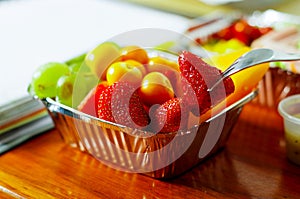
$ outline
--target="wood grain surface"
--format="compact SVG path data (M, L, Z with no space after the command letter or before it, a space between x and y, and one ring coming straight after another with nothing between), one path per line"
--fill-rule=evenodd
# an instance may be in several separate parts
M217 154L184 174L172 180L162 181L139 174L126 173L109 168L89 155L71 147L65 144L56 130L49 131L0 156L0 198L144 198L266 198L300 198L300 168L286 160L282 121L275 108L264 108L251 103L245 106L225 148Z

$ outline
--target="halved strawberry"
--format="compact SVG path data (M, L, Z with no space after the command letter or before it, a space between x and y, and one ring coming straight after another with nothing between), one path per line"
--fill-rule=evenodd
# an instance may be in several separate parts
M155 133L156 132L163 132L161 133L173 132L186 128L188 119L188 110L185 104L181 98L172 98L164 103L160 106L153 112L153 116L154 120L153 124Z
M97 115L95 107L95 93L96 87L94 87L81 102L77 108L78 110L82 112L96 117Z
M109 85L107 81L103 81L99 83L96 88L94 96L95 100L94 106L97 113L98 107L98 103L100 96L101 95L103 91L107 89Z
M140 129L148 125L150 121L149 117L140 99L138 92L133 84L126 82L117 82L112 85L106 88L100 95L98 103L97 112L98 117L102 119L124 125L129 127L136 128Z
M108 86L107 82L105 81L104 81L100 83L90 91L87 95L78 106L78 110L89 115L97 117L97 112L98 102L100 95Z
M183 96L190 106L190 107L194 114L198 116L208 111L211 107L215 105L224 99L230 94L233 93L235 88L232 80L230 77L223 79L223 84L219 84L213 91L209 92L206 90L210 87L220 78L221 71L215 67L211 66L205 62L199 57L191 53L192 52L183 51L180 55L178 59L180 70L183 80ZM195 100L192 96L196 96L197 100Z

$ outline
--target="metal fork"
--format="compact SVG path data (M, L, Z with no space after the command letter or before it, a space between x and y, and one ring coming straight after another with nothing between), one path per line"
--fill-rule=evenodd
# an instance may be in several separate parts
M288 53L276 50L269 49L265 48L258 48L260 49L255 49L248 52L243 55L234 61L225 71L221 73L221 77L209 88L208 89L209 92L213 90L223 79L236 73L252 66L254 66L260 64L269 62L286 61L291 61L300 60L300 54Z

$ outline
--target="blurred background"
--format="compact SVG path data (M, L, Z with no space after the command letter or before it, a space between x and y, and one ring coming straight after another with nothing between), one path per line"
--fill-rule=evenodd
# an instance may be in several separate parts
M1 63L0 82L0 105L22 96L27 95L27 86L30 82L33 71L40 65L50 61L64 61L89 50L98 44L120 33L139 28L163 28L182 33L188 28L191 19L213 12L239 10L246 13L251 13L256 10L274 9L296 15L300 5L299 0L267 0L263 1L243 0L202 0L126 0L36 0L2 0L0 3L0 56Z
M157 0L126 0L129 2L147 6L162 10L179 14L189 17L196 17L218 10L224 10L228 11L235 10L239 10L245 13L251 13L256 10L262 11L269 9L275 9L279 11L291 13L298 14L298 10L300 6L299 0L163 0L165 1Z

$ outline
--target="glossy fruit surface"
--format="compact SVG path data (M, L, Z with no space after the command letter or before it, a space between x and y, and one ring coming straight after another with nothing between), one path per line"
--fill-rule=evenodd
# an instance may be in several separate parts
M205 121L215 114L221 111L224 106L228 106L236 102L244 97L251 92L256 89L258 84L265 74L269 68L269 64L261 64L244 70L231 76L235 86L235 90L234 93L228 96L225 101L222 102L206 113L201 115L201 121ZM234 51L220 55L215 56L211 58L208 62L215 66L223 71L228 67L239 57L250 50L250 47L245 47L235 51Z
M95 93L96 87L92 89L80 103L77 108L80 111L87 114L92 116L97 117L97 109L95 109Z
M248 94L256 88L259 82L263 77L269 68L269 64L267 62L266 64L262 64L252 67L249 68L239 72L231 76L232 79L235 85L235 91L233 95L228 97L228 102L232 103L239 100L240 99ZM223 71L224 70L228 67L239 57L250 50L250 48L249 47L245 47L235 51L231 52L220 55L215 56L211 58L211 63L218 68Z
M141 129L149 124L150 120L148 115L144 108L137 91L134 85L130 83L126 82L117 82L112 85L108 87L101 93L99 98L98 105L97 114L99 118L109 121L119 123L117 124L125 125L129 127Z
M74 86L75 78L77 78L73 75L64 75L59 78L59 79L56 86L56 101L65 105L72 107L72 99Z
M181 91L179 67L179 65L174 61L169 60L163 57L155 56L157 57L154 57L150 58L149 63L145 65L145 67L148 73L155 72L159 72L166 76L169 80L170 81L173 88L175 94L177 95L182 92Z
M134 65L131 63L127 61L127 62L122 61L120 62L116 62L109 66L108 70L107 68L106 78L109 85L111 85L116 82L118 81L122 81L131 82L136 84L140 84L141 80L142 82L143 75L142 71L138 68L143 68L143 65Z
M85 58L85 63L90 69L93 73L97 75L100 80L105 80L106 78L106 71L109 66L120 58L120 48L116 43L112 42L105 42L99 45L88 53L87 54Z
M234 92L234 83L230 77L223 80L223 84L219 84L213 91L209 92L207 89L214 84L216 80L220 77L221 70L220 70L215 67L211 66L205 62L197 56L189 52L185 51L179 56L178 60L182 77L185 82L183 85L183 94L185 99L191 107L191 111L195 110L194 114L198 116L206 112L213 106L217 104L223 100L229 95ZM198 99L196 100L191 96L194 96Z
M76 82L81 75L73 74L74 73L67 75L65 75L61 76L58 80L56 86L56 101L62 104L66 105L70 107L77 107L79 104L84 98L88 92L88 86L83 77L79 84L78 82L76 85Z
M149 59L148 54L145 50L138 46L126 46L121 49L121 59L122 61L129 60L136 60L136 61L141 63L144 64L148 63Z
M30 87L31 93L42 99L42 98L51 97L55 97L56 95L56 85L58 80L61 76L69 74L70 72L68 65L67 65L63 63L52 62L39 66L33 74Z
M141 63L135 60L128 59L130 60L125 60L124 62L132 67L136 67L137 68L141 71L143 76L146 75L147 72L145 67L144 64Z
M162 66L166 66L171 68L177 71L179 71L179 65L174 61L172 61L162 57L157 56L155 57L150 58L148 63L149 67L148 65L148 70L150 71L154 70L152 71L155 71L157 67L158 68Z
M101 94L108 86L108 84L106 81L102 81L96 86L92 89L91 90L81 102L77 108L78 108L78 110L95 117L97 117L98 102Z
M158 108L154 113L154 120L156 124L155 128L154 126L154 131L158 131L164 133L177 131L181 129L185 129L187 125L188 111L187 107L186 107L181 98L174 98L167 101Z
M166 76L159 72L152 72L150 73L149 73L143 78L139 92L140 95L142 100L146 105L150 106L154 104L162 104L172 98L174 98L174 91L172 86L169 80Z

